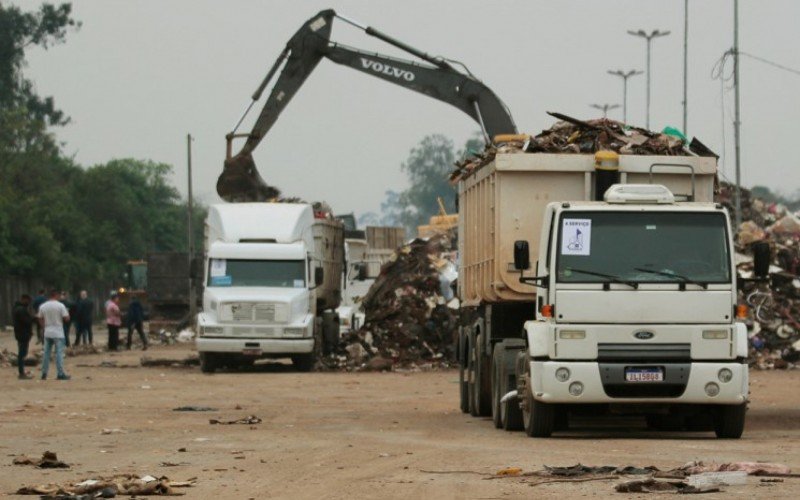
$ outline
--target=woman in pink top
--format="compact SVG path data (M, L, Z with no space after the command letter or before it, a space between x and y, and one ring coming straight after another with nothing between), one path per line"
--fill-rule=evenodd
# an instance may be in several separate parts
M108 331L108 351L115 351L118 349L119 337L119 330L122 322L120 309L118 305L119 303L119 297L117 293L112 293L110 300L106 304L105 312Z

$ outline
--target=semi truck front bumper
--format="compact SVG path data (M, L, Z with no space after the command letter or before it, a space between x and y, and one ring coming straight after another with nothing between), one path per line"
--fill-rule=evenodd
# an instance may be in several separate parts
M248 338L216 338L198 337L196 340L196 345L199 352L227 353L244 353L248 351L259 350L264 354L306 354L312 352L314 347L314 338L300 339L270 339Z
M535 361L530 363L534 399L549 403L676 403L699 404L740 404L746 402L748 397L748 368L746 364L731 362L697 362L681 364L673 363L609 363L587 362ZM626 380L625 373L628 368L658 367L663 370L664 381L635 382Z

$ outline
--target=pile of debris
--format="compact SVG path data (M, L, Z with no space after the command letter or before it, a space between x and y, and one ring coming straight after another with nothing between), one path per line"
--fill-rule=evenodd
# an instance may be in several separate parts
M362 301L365 318L364 326L360 330L349 333L342 339L340 352L332 358L336 361L326 363L332 368L365 369L379 370L396 367L448 366L454 358L453 345L457 319L457 300L453 298L451 282L456 276L450 256L449 240L445 237L435 237L427 240L417 239L397 249L391 259L382 266L380 274Z
M677 130L667 129L660 133L632 126L606 118L583 121L558 113L547 113L560 120L550 128L534 136L523 134L501 137L501 141L487 146L485 150L474 157L468 158L456 165L456 170L450 174L450 181L455 182L466 177L491 162L497 154L518 153L549 153L592 154L602 150L613 151L619 154L681 156L694 155L709 156L714 154L695 138L690 144Z
M750 365L760 369L783 369L796 367L800 361L800 277L800 218L786 206L754 197L748 189L741 189L741 223L736 240L736 258L738 274L745 278L753 278L752 246L755 242L768 241L772 251L769 283L746 281L741 291L740 302L749 305L749 315L747 320L750 342ZM716 199L734 213L734 186L722 182Z
M196 482L195 478L180 482L171 481L163 476L158 478L151 475L118 474L110 477L97 477L75 482L54 483L23 486L16 491L16 495L39 495L43 498L112 498L118 496L178 496L186 494L175 489L195 486Z

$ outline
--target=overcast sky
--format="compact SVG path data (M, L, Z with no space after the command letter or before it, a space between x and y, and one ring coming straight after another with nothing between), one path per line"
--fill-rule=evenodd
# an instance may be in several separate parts
M316 12L329 7L428 52L461 60L505 101L521 131L536 133L552 124L547 109L585 118L598 116L589 103L622 103L622 81L605 73L609 69L645 69L645 41L626 34L626 29L672 30L671 36L654 40L651 127L681 126L683 9L682 0L503 1L467 0L340 1L74 0L74 16L84 24L63 46L28 52L29 74L41 95L52 95L73 122L56 133L80 164L91 165L126 156L173 164L176 184L185 193L186 133L194 135L194 185L196 197L207 203L217 201L215 183L224 159L224 135L231 130L254 90L293 33ZM288 195L329 202L337 213L377 211L387 189L401 190L407 185L399 166L410 150L425 134L444 133L459 146L479 128L455 108L323 59L254 154L262 177ZM788 193L800 188L800 167L796 154L800 134L800 77L746 57L742 59L742 162L744 185L764 184ZM724 90L724 145L720 82L710 77L715 62L732 44L733 0L689 0L689 132L725 156L721 172L733 179L733 91ZM800 69L797 22L800 17L800 2L793 0L741 0L740 50ZM364 49L405 57L402 53L341 22L334 27L332 39ZM644 75L629 80L628 115L631 124L645 125L645 80ZM17 4L33 9L39 2L18 0ZM622 119L620 109L610 112L610 117Z

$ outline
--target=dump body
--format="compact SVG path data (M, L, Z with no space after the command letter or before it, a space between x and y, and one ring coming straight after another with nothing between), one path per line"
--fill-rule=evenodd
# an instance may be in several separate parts
M580 154L517 153L513 154L498 154L493 161L459 183L459 296L463 304L468 306L509 301L535 301L535 288L521 283L512 263L514 241L531 239L531 263L535 265L545 206L550 202L588 201L596 199L594 184L596 172L594 155ZM694 184L694 202L712 202L717 160L711 157L645 156L619 155L619 183L640 184L652 183L664 185L677 195L690 195Z

